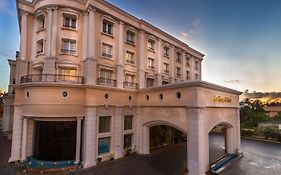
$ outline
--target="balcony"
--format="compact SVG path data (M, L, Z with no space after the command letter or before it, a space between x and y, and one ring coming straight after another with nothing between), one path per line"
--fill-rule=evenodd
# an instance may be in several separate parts
M98 85L99 85L105 86L116 87L117 83L116 84L116 80L112 79L102 78L98 78Z
M83 77L79 76L66 75L54 74L32 74L30 75L26 75L21 77L20 82L21 83L25 83L42 82L49 82L73 84L84 84Z
M126 59L126 63L129 64L135 65L133 64L135 64L134 60Z
M124 88L127 89L132 89L137 90L138 88L138 84L137 83L129 82L124 82L123 85Z

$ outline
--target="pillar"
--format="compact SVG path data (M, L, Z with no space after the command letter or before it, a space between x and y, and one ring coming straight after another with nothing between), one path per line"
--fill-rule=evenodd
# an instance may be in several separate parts
M27 59L27 31L28 33L27 24L27 15L29 15L25 12L21 11L20 13L21 17L21 21L20 22L21 28L20 32L21 36L20 43L20 59L25 60Z
M76 164L80 162L80 158L81 142L81 124L82 118L78 117L77 119L77 123L76 136L76 147L75 162Z
M229 127L231 128L227 128L226 131L226 149L228 154L234 154L235 152L235 148L234 141L235 143L234 135L234 131L233 127Z
M56 44L57 38L57 29L58 25L57 21L58 15L58 7L54 7L52 10L52 22L51 29L52 27L51 36L51 45L50 56L52 57L56 57L57 43Z
M145 33L142 29L140 32L139 39L139 89L144 88L145 79L144 64L145 57L144 56L144 51L145 53L144 48L145 48L144 41L144 37Z
M83 61L87 59L88 57L87 49L88 43L88 22L89 14L88 12L84 12L83 15L83 36L82 40L83 38L82 43L82 57Z
M186 53L183 49L182 55L181 70L182 71L181 75L181 79L183 82L186 78L185 73L186 70L185 68L186 60Z
M143 135L142 128L142 110L141 108L137 108L136 111L135 128L135 132L136 130L135 136L136 150L138 154L143 154L142 139L143 139L142 136Z
M236 143L235 147L235 151L240 152L241 152L241 135L240 130L241 132L240 127L240 110L241 109L237 108L235 113L236 115L236 128L234 125L235 133L235 139Z
M37 52L36 54L37 50L37 40L36 42L37 37L36 39L37 33L37 23L36 16L34 16L33 21L33 25L32 40L32 48L31 53L32 51L31 56L31 60L33 60L34 62Z
M51 49L52 33L52 12L53 14L52 8L47 8L47 14L46 27L47 31L46 34L47 32L46 43L46 51L45 53L46 57L51 57Z
M83 167L86 168L96 165L97 149L97 133L97 109L94 107L86 107L85 110L86 111L85 115L83 133L83 150L82 148L83 156Z
M170 59L171 71L171 83L175 83L175 65L174 67L175 63L175 47L173 46L171 46L171 55Z
M193 109L187 109L187 115L189 120L188 125L188 141L187 152L188 166L189 174L192 175L204 175L207 170L208 170L209 158L209 153L208 132L204 125L204 119L203 110L205 109L199 109L195 108Z
M97 81L96 74L97 74L96 59L91 58L87 58L87 59L83 61L83 68L84 80L84 84L89 85L96 85L96 79Z
M161 86L162 84L162 40L160 39L158 39L158 43L157 56L157 86Z
M89 9L88 26L88 49L87 47L88 53L88 58L96 59L95 58L96 51L95 40L96 42L95 37L95 14L96 10L91 8Z
M142 154L149 154L150 152L150 146L149 135L150 137L149 132L149 127L145 126L143 126L143 150Z
M123 129L122 125L123 121L123 115L122 108L120 107L116 107L115 110L115 116L113 117L114 121L113 127L114 132L112 133L114 134L113 138L114 144L115 158L117 159L122 157L123 155L123 146L122 142L123 138Z
M21 159L22 161L26 159L26 155L27 141L27 124L28 120L27 118L23 118L22 134L21 150Z
M20 160L21 156L21 149L22 131L22 126L23 122L22 117L22 106L15 106L14 109L14 115L13 128L12 139L11 156L8 161L9 162L13 162L19 160Z
M119 23L119 27L118 42L118 57L117 74L117 87L119 88L123 88L124 76L124 61L123 61L124 59L123 54L124 56L123 51L124 46L123 48L124 43L123 41L124 35L124 24L121 20Z

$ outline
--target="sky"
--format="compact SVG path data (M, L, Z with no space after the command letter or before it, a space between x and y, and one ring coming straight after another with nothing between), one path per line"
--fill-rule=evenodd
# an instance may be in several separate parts
M190 46L205 54L203 62L203 74L202 79L206 81L242 91L246 89L250 91L281 91L281 9L281 1L277 0L207 0L175 0L171 1L155 0L107 0L111 3L139 18L143 19L168 33L185 42ZM18 24L15 6L15 0L0 0L0 89L7 89L9 69L7 58L14 58L15 51L19 49L19 39Z

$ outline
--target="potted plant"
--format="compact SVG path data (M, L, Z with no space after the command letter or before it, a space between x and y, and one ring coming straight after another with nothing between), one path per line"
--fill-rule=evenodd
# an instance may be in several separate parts
M97 164L101 164L100 163L102 159L103 158L99 157L97 159Z
M114 160L115 154L116 153L112 152L110 154L110 160Z
M125 151L125 155L128 156L131 154L131 148L126 148Z

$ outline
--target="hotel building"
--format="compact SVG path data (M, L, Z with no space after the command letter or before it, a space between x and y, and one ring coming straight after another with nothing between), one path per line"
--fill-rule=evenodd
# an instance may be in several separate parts
M205 82L201 80L203 54L165 32L143 20L137 18L104 0L34 0L30 2L23 0L17 0L17 5L20 33L20 51L17 55L16 60L9 60L10 70L9 92L5 103L3 130L11 136L12 140L11 156L9 162L22 161L32 156L42 160L58 161L63 160L73 160L87 168L96 165L98 158L102 161L107 160L113 155L115 159L122 157L128 148L139 154L149 154L151 138L150 128L161 125L172 127L187 135L188 146L187 155L189 172L193 175L202 175L209 169L209 147L208 134L212 128L218 125L222 125L226 127L227 140L226 145L228 154L240 150L239 98L240 92Z

